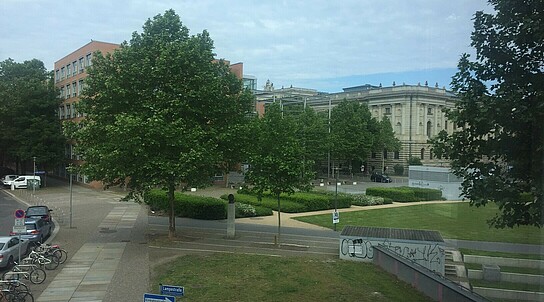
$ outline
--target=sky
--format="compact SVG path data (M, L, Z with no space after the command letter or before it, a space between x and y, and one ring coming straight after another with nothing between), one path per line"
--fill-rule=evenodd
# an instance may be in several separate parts
M261 90L268 79L278 88L293 86L327 92L340 92L343 88L366 84L389 86L393 83L413 85L427 83L448 88L461 54L475 52L470 46L470 35L473 29L472 19L476 11L493 12L486 0L294 0L290 1L244 0L92 0L0 0L0 62L10 58L18 62L36 58L44 62L47 69L53 70L54 62L93 40L115 43L129 41L133 32L141 33L146 20L173 8L185 26L195 35L207 29L214 42L216 56L234 63L243 62L244 74L256 77Z

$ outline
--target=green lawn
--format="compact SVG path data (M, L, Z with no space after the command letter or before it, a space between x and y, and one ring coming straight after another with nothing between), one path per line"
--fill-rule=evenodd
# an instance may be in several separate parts
M328 301L356 301L360 302L371 301L432 301L408 285L370 263L365 263L336 260L323 260L294 257L279 257L239 254L218 254L207 255L189 255L181 256L175 260L155 268L154 271L162 273L151 281L157 293L158 284L185 286L185 296L179 301L295 301L299 302Z
M487 220L491 219L498 210L493 204L478 208L470 207L468 203L445 203L443 204L420 204L411 206L392 208L387 208L340 213L340 222L336 229L341 230L345 225L360 226L367 226L416 229L436 230L440 232L443 238L482 241L490 241L533 244L544 244L544 234L543 230L533 227L524 226L511 229L500 229L490 228L487 224ZM331 214L297 217L297 220L322 226L332 228L332 221Z

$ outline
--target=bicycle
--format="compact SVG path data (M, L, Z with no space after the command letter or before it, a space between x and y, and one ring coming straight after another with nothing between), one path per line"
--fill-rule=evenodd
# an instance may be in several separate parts
M53 270L57 268L59 264L59 260L57 256L51 253L41 254L34 251L31 251L27 258L23 259L23 263L37 264L43 267L47 270Z
M6 281L0 280L0 301L15 302L33 302L34 298L28 287L23 283L17 280L12 280Z
M63 264L67 259L67 251L63 249L57 244L53 245L49 244L38 244L40 245L36 246L34 250L39 253L51 253L56 256L57 256L59 260L59 264Z
M2 276L2 280L18 280L22 278L29 280L32 284L41 284L46 278L46 271L33 264L16 264L11 270L7 272Z

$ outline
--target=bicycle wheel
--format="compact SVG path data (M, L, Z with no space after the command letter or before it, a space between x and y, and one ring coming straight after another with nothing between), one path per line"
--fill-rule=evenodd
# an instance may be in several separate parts
M28 291L19 291L21 292L16 292L16 300L14 301L25 302L34 302L34 298L32 294Z
M36 284L41 284L46 278L46 271L40 268L36 268L31 271L30 272L28 277L31 283Z
M58 257L52 254L48 254L50 255L45 256L43 260L44 266L46 270L53 270L57 268L59 264L59 260Z
M63 249L56 249L53 251L53 255L57 256L59 260L59 264L63 264L67 259L67 252Z
M15 280L19 280L19 274L17 274L12 271L6 271L2 276L2 280L8 281Z

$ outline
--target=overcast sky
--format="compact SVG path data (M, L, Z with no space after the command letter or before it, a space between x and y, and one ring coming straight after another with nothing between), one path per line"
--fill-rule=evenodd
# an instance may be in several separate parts
M244 74L256 76L260 90L268 78L276 88L293 86L335 92L347 87L366 84L390 86L393 82L411 84L428 81L430 85L448 86L460 56L464 52L473 53L470 43L470 34L473 29L472 17L477 10L492 11L485 0L304 0L297 1L234 0L170 0L0 0L0 61L11 58L18 62L35 58L43 61L48 69L52 69L55 61L93 40L117 43L129 40L133 31L142 32L142 26L146 20L172 7L193 35L207 29L214 41L217 57L244 64Z

